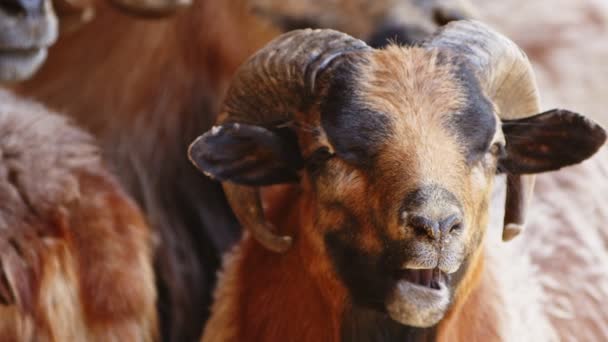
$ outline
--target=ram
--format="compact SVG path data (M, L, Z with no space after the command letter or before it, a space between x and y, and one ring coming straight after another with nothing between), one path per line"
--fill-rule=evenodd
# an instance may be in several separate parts
M238 219L249 231L227 261L202 341L302 341L500 340L501 319L509 308L500 302L510 294L501 292L496 280L500 272L484 248L495 174L506 174L507 184L502 239L509 240L522 231L535 174L582 162L596 152L607 139L603 128L575 112L557 109L540 113L539 100L533 72L525 55L513 42L476 21L460 21L450 24L418 47L389 46L379 50L347 35L329 30L299 30L284 34L259 51L239 69L226 96L216 126L193 142L188 155L204 173L221 180ZM266 191L266 214L261 206L260 186L288 183Z
M2 341L155 341L158 337L156 305L156 292L152 267L153 242L151 233L138 208L106 170L91 136L68 124L65 119L37 104L18 99L3 90L0 95L0 332Z
M15 88L20 94L33 97L73 118L77 124L94 134L125 187L143 209L153 229L159 236L160 243L156 266L159 283L159 307L165 327L163 335L176 341L186 341L198 338L211 301L211 294L222 252L238 240L241 230L229 207L219 184L201 175L190 165L184 152L191 141L201 132L211 127L228 84L236 68L251 54L284 30L300 26L334 27L380 45L400 32L402 40L419 38L447 21L469 15L465 1L373 1L347 0L331 2L246 0L226 1L196 0L190 7L162 20L135 20L115 10L103 1L91 1L95 6L95 19L75 30L63 32L44 66L33 79Z

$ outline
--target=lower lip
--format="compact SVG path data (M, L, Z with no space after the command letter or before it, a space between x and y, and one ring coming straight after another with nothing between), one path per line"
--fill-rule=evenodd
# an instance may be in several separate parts
M46 50L46 47L37 47L26 49L15 49L0 47L0 57L5 58L16 58L14 59L23 58L31 58L35 56L45 50Z
M398 280L385 304L390 317L394 320L403 324L424 328L432 326L441 320L444 316L449 305L450 299L449 290L444 280L437 281L438 289L434 289L429 287L416 284L406 280Z

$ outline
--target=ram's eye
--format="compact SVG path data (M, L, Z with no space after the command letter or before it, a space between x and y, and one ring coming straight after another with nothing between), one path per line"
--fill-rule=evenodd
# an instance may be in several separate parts
M500 158L505 156L506 154L506 149L504 144L500 142L495 142L497 143L492 144L487 152L494 156Z
M314 170L320 167L328 160L335 156L335 154L330 152L330 150L326 147L321 147L313 152L309 157L306 162L307 168Z

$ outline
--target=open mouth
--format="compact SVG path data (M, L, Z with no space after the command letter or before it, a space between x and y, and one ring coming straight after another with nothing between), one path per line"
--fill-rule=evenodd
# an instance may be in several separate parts
M411 283L424 287L435 290L441 290L441 285L445 284L446 279L446 275L438 267L433 269L402 269L397 272L397 280L405 280Z
M394 320L403 324L419 327L428 327L437 323L445 314L448 308L450 300L450 291L447 284L448 278L447 274L442 271L438 268L426 269L415 269L405 268L395 272L395 284L385 301L385 307L390 317Z

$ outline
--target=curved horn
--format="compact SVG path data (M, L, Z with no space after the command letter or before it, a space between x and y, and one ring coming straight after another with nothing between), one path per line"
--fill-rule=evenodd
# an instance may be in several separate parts
M266 248L277 253L282 253L288 250L292 243L292 238L288 236L279 236L273 233L274 228L265 220L258 188L237 185L233 183L224 182L223 187L229 202L235 214L242 226L246 227L258 242Z
M530 63L524 52L512 41L485 25L475 21L458 21L447 25L424 45L429 47L449 49L465 60L469 66L473 68L480 82L482 88L494 104L499 117L503 120L519 119L537 114L540 110L539 105L540 100L534 74ZM507 190L503 231L503 240L507 241L519 234L524 228L526 209L533 193L534 181L534 175L509 175L507 177Z
M218 119L219 123L233 122L269 125L288 122L294 119L296 112L305 110L306 105L312 104L318 95L318 91L322 88L319 83L322 75L335 67L334 61L343 59L350 52L371 49L366 43L343 33L327 29L307 29L291 31L276 38L255 54L239 68L225 98L222 114Z
M177 10L192 5L192 0L109 0L109 2L117 7L121 10L134 15L145 17L160 17L172 14Z
M334 30L315 30L307 29L294 31L281 35L255 54L239 68L226 96L221 113L218 118L218 124L229 124L233 123L254 125L270 128L284 125L292 121L298 121L297 114L305 115L307 108L313 104L326 81L323 75L330 74L338 60L344 61L349 53L371 49L364 42ZM272 231L272 225L265 221L258 188L234 183L228 179L224 179L223 185L229 202L242 226L247 227L258 242L268 249L277 252L284 252L291 246L292 237L275 235ZM190 155L197 152L191 146ZM213 134L213 130L205 134Z

